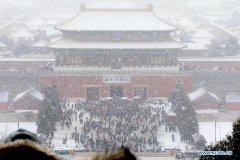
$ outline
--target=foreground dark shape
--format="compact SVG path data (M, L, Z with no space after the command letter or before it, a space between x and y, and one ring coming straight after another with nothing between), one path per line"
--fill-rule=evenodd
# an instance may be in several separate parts
M3 142L0 146L0 159L5 160L60 160L60 158L49 149L43 146L40 142L35 134L25 130L21 129L20 129L15 132L11 133Z
M4 139L2 144L0 144L0 159L3 160L60 160L61 158L52 151L46 147L42 145L35 134L25 130L21 129L20 129L15 132L11 133L6 139ZM107 153L102 155L98 155L92 160L136 160L136 157L132 154L128 148L123 148L115 152Z

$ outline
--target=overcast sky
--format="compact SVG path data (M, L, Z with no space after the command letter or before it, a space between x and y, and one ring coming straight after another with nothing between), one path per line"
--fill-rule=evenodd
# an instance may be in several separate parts
M205 3L211 4L215 4L219 3L225 0L134 0L137 1L147 2L160 3L164 4L169 3L178 3L193 4L197 4L201 5ZM54 2L56 3L60 3L64 2L65 4L68 3L86 1L91 1L89 0L0 0L1 3L11 3L20 4L24 3L24 4L28 3L28 4L45 3L50 3ZM98 0L100 1L102 0ZM234 0L230 0L232 1Z

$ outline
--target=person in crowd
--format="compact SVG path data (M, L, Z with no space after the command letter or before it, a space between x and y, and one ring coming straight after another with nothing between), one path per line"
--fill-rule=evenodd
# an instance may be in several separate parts
M124 144L135 151L139 151L140 148L145 148L141 146L152 145L157 145L153 147L160 147L161 143L157 140L157 135L160 127L159 122L161 122L166 125L164 121L163 110L159 111L153 108L153 106L148 104L144 106L144 104L136 104L136 102L123 101L119 100L109 101L88 101L80 103L81 102L76 103L73 105L68 102L65 107L63 107L64 116L61 122L62 129L67 129L62 126L66 126L71 131L70 135L66 135L62 138L65 146L69 140L65 137L68 137L74 141L76 146L82 146L86 148L91 151L105 151L105 148L110 148L115 147ZM166 131L170 131L169 125L165 127Z

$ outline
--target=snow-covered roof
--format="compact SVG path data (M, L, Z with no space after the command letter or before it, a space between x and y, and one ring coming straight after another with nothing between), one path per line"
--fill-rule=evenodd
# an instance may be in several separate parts
M216 38L212 38L198 37L200 38L195 37L191 39L193 40L192 41L196 43L201 43L205 45L210 45L211 44L213 39L217 39Z
M166 49L171 48L169 49L178 48L183 48L183 44L182 46L180 43L173 41L154 42L87 42L83 42L75 40L66 39L63 39L61 40L48 46L51 48L64 49Z
M55 26L59 23L63 21L63 19L46 19L45 21L46 25L51 26Z
M196 32L192 35L192 37L199 38L215 38L215 36L211 33L208 31L201 30Z
M214 27L216 28L214 29L219 29L219 30L223 32L221 33L227 33L224 35L228 36L235 37L234 33L233 33L219 25L211 21L204 17L200 16L197 16L207 23Z
M117 1L111 0L103 0L99 1L97 0L93 0L95 1L91 1L85 4L86 9L87 8L102 9L136 9L138 6L138 4L132 1L126 0Z
M216 95L212 93L207 91L204 87L202 87L193 92L189 94L188 94L190 101L194 101L206 94L207 94L214 98L215 100L220 101L220 100Z
M179 61L184 62L240 62L240 58L238 57L226 58L228 57L224 58L226 57L222 58L213 58L209 57L205 58L199 57L195 57L197 58L178 58Z
M1 91L0 94L0 103L4 103L8 102L8 99L9 93L5 91Z
M188 95L190 99L190 101L193 101L205 94L206 90L205 88L199 88L199 89L193 92Z
M71 10L64 8L66 9L61 9L55 8L54 11L51 7L51 9L49 9L45 7L44 9L39 9L38 11L39 15L45 20L46 23L46 20L61 20L61 21L65 19L71 18L75 15L77 10L72 8L71 9Z
M61 30L76 31L171 31L176 29L176 28L166 23L158 17L155 14L151 9L136 9L138 10L130 9L107 9L109 10L101 9L83 9L85 10L79 12L77 16L70 21L66 22L63 24L58 26L57 29Z
M49 36L58 35L62 35L62 33L58 30L57 30L52 27L47 27L43 29L46 31L46 35Z
M54 57L53 59L49 58L20 58L16 57L6 58L1 57L0 60L0 62L55 62L55 61Z
M6 45L0 42L0 48L2 48L6 47Z
M12 38L34 38L34 35L28 31L24 30L17 30L17 31L10 33L11 34L7 37Z
M203 135L202 135L198 133L197 133L193 135L192 136L192 137L195 143L201 142L201 141L205 143L207 143L207 142Z
M191 8L202 7L207 7L207 1L205 0L198 1L194 0L193 2L192 0L187 2L187 7L193 7Z
M38 17L37 17L35 18L34 18L30 20L25 22L24 24L31 28L37 29L38 28L44 25L45 23L46 22L42 19Z
M39 100L43 100L43 95L39 92L32 88L29 89L24 92L20 93L15 97L13 101L16 102L23 98L24 97L28 95L29 95L38 99Z
M42 40L32 43L32 46L35 47L46 47L49 43L50 42L45 40Z
M227 102L231 102L229 103L234 102L236 103L237 101L239 104L240 100L240 92L226 92L225 95L225 101Z
M57 38L53 38L49 40L42 40L32 43L32 46L37 47L46 47L52 43L53 43L60 40L61 39L63 38L61 37L55 37Z
M187 50L206 50L207 48L205 44L199 43L184 43L186 46L187 47L183 49Z

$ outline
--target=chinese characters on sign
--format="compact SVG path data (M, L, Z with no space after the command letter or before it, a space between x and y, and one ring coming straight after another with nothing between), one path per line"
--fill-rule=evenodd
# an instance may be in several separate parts
M130 83L131 79L130 76L103 76L103 83Z

